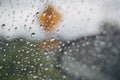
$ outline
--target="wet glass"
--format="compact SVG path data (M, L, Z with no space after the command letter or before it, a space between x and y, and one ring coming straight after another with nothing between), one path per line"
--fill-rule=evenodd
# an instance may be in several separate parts
M60 0L0 0L0 80L120 80L120 63L119 65L120 59L120 25L119 21L120 17L120 1L118 0Z

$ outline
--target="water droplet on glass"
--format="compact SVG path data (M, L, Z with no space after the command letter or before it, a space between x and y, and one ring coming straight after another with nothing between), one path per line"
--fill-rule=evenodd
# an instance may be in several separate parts
M35 35L35 33L32 33L31 35L32 39Z
M39 12L36 12L36 16L40 15L39 14Z
M2 24L1 27L3 29L5 29L5 24Z
M23 26L26 31L26 24Z
M4 68L2 67L4 66L0 66L0 69Z
M11 29L8 29L9 32Z
M33 27L29 27L29 32L32 28Z
M11 37L7 36L7 40L11 39L9 38Z
M15 27L15 30L17 30L17 27Z
M15 11L13 11L13 15L15 15Z
M36 20L32 20L32 23L36 22L34 21Z
M34 79L38 78L38 76L33 76Z

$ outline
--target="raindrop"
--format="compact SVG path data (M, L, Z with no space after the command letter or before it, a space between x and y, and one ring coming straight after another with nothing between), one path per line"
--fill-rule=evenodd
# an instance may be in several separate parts
M25 19L25 22L29 21L27 20L29 19Z
M40 15L39 14L39 12L36 12L36 16Z
M29 16L30 15L27 15L27 19Z
M23 41L22 37L20 40L21 41Z
M84 0L81 0L81 3L84 3Z
M88 10L93 11L93 9L91 8Z
M25 23L24 28L26 31L26 25Z
M3 12L2 10L1 14L5 13Z
M15 15L15 11L13 11L13 15Z
M5 29L5 24L2 24L1 27L3 29Z
M42 28L42 26L44 25L40 24L40 28Z
M88 23L90 20L90 18L87 18Z
M59 29L56 30L58 34L60 31Z
M32 20L32 23L36 22L34 21L36 20Z
M33 27L29 27L29 32L32 28Z
M64 79L67 77L64 75L63 78Z
M32 39L35 35L35 33L32 33L31 35Z
M4 68L2 67L4 66L0 66L0 69Z
M40 64L40 67L44 65L42 64Z
M6 59L3 59L3 61L6 61Z
M6 46L10 45L8 44L7 42Z
M19 64L20 64L20 62L16 62Z
M32 5L32 8L36 7L34 6L36 5Z
M11 37L7 36L7 40L11 39L9 38Z
M38 76L33 76L34 79L38 78Z
M48 71L48 68L45 68L45 71Z
M20 12L23 13L23 11Z
M15 27L15 30L17 30L17 27Z

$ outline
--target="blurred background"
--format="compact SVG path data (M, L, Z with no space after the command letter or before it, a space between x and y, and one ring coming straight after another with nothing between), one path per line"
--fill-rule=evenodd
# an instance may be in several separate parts
M120 58L120 54L119 56L120 50L120 21L119 23L120 15L120 1L118 0L61 0L0 0L0 80L120 80L119 76L120 74L120 63L119 65Z

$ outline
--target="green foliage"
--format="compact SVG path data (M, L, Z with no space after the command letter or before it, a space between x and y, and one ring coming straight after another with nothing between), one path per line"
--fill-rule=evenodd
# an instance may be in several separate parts
M53 54L49 54L44 51L45 50L40 49L37 47L37 43L35 43L22 39L18 39L11 41L9 41L1 39L0 42L0 80L63 80L66 78L63 78L64 76L60 74L60 72L56 69L55 69L54 65L55 67L55 58Z

